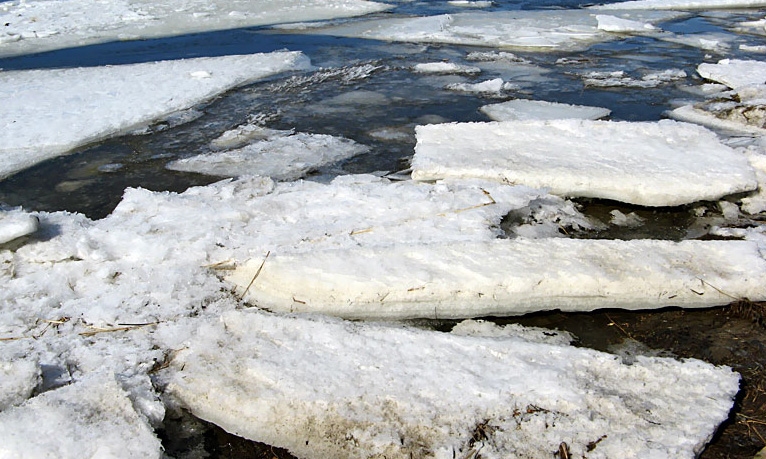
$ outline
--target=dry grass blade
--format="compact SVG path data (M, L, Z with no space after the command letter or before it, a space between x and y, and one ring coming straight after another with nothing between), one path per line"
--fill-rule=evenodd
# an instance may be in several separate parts
M78 333L81 336L88 337L96 335L102 333L107 333L123 331L127 331L148 326L154 325L158 325L160 322L151 322L153 323L131 324L120 324L121 326L109 328L103 328L92 326L87 326L90 330L88 331Z
M270 255L270 251L268 251L265 256L259 267L251 280L239 298L241 300L243 299L257 278L260 274L264 266L266 261Z

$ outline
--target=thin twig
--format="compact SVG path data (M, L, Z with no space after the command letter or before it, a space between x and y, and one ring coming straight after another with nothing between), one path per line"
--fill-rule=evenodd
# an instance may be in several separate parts
M256 272L251 280L241 295L239 299L242 300L249 290L258 276L259 276L264 266L266 261L270 254L270 251L268 251L265 256Z

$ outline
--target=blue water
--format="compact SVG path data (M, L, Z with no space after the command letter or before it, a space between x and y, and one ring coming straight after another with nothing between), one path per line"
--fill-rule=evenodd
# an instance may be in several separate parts
M169 160L206 151L209 142L225 131L245 122L252 115L270 115L268 127L345 136L371 147L371 152L335 166L328 173L354 173L404 170L415 145L414 126L422 122L487 120L477 109L483 105L517 97L611 108L613 120L660 120L673 102L695 97L678 86L699 83L694 70L699 63L715 61L723 57L751 57L733 47L725 56L651 38L631 37L592 46L588 51L573 53L514 53L548 72L541 76L516 68L485 71L475 79L479 81L499 77L522 84L521 91L497 98L446 92L437 77L417 75L408 69L416 63L446 60L470 64L464 57L476 48L465 46L406 44L333 37L279 33L267 28L251 28L188 35L161 39L115 42L11 58L0 59L0 67L6 70L122 64L180 58L266 52L284 49L302 51L321 69L370 64L381 67L367 78L351 81L334 78L289 91L283 83L293 75L283 75L236 90L197 108L203 116L174 128L160 122L149 134L116 137L46 162L0 182L0 203L36 210L64 210L81 212L95 219L107 215L119 201L125 187L142 187L154 190L182 191L190 186L210 183L216 180L202 175L167 171L164 166ZM653 89L615 88L584 87L580 74L621 70L636 78L651 70L684 69L689 76L687 80ZM756 11L740 11L711 15L693 14L660 26L678 34L715 33L731 34L726 26L733 21L759 18L763 14ZM321 110L323 100L352 91L368 91L384 96L385 103L361 105L350 113ZM414 1L378 15L422 15L472 11L449 6L445 1ZM487 10L578 8L585 3L566 0L528 0L524 1L498 1ZM407 138L383 141L370 135L373 130L388 128L409 131ZM740 43L763 43L762 37L737 36ZM564 66L556 62L559 58L578 59L578 63Z

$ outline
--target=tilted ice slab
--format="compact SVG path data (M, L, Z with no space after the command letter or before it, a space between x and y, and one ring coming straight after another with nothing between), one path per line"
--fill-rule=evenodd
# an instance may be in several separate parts
M741 8L757 8L766 6L766 1L762 0L636 0L595 6L591 7L595 9L612 10L628 10L632 9L647 10L687 10Z
M0 457L24 459L48 458L67 459L92 458L125 458L146 459L163 457L161 443L148 423L133 407L127 393L118 385L113 376L95 375L74 384L46 392L31 399L22 405L0 412Z
M591 11L584 10L547 10L535 11L474 12L410 18L377 19L321 28L310 29L312 33L396 41L457 44L543 50L582 50L594 43L613 39L615 35L599 29L599 22ZM649 23L666 19L678 13L634 12L630 13L631 20ZM623 16L615 11L615 17Z
M173 161L167 165L168 169L180 171L193 172L225 177L236 177L246 175L268 176L276 180L295 180L322 166L354 156L369 149L348 139L319 134L299 134L287 136L280 134L272 138L252 143L242 148L228 151L207 153Z
M189 59L104 67L0 72L0 97L3 101L0 112L0 179L42 161L65 153L79 146L138 127L213 97L233 87L284 71L307 68L310 62L303 54L295 52L275 52L277 53Z
M39 227L39 219L35 216L18 209L12 210L0 210L0 244L4 244L37 231Z
M534 100L516 99L501 103L482 106L480 110L491 119L497 121L530 120L573 119L590 119L594 120L608 116L612 112L607 108L574 105Z
M717 367L695 360L679 361L667 358L639 357L629 366L616 356L586 349L534 342L518 337L461 336L388 325L336 321L326 318L282 317L250 312L229 312L219 322L202 325L188 347L175 357L169 391L196 415L240 436L282 447L301 458L355 458L470 457L501 458L515 457L550 458L567 446L572 457L604 458L627 457L695 458L728 413L738 388L739 376L726 367Z
M619 122L576 120L550 120L477 123L458 123L420 126L416 127L417 143L412 163L412 177L417 180L432 180L450 177L474 177L549 189L551 193L564 196L601 198L648 206L674 206L704 200L714 200L729 194L754 190L757 186L754 172L743 155L722 144L713 132L699 126L667 120L656 122Z
M763 286L766 264L754 243L733 241L693 241L677 242L652 240L619 241L566 239L500 240L422 244L402 244L381 248L355 248L290 255L273 253L267 258L256 258L238 268L226 279L235 284L237 294L250 303L273 311L296 312L317 312L348 318L455 318L517 315L541 310L587 311L603 308L648 309L667 306L704 307L730 303L733 298L766 298Z
M201 32L300 21L321 20L356 16L390 9L390 5L360 0L345 0L341 3L333 0L284 0L280 1L252 0L166 0L159 2L149 2L141 0L111 0L107 2L95 0L16 0L0 3L0 23L6 24L0 32L0 56L17 55L119 40L152 38Z
M705 63L700 64L697 68L697 72L704 78L721 83L735 90L739 90L749 86L766 84L766 62L750 60L724 59L715 64Z

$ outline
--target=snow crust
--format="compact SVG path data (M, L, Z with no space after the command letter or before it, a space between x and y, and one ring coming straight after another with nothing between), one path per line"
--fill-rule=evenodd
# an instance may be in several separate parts
M419 126L415 129L418 141L412 163L412 177L417 180L434 180L442 178L474 177L549 189L553 195L595 197L648 206L673 206L704 200L714 200L730 194L754 190L757 186L755 174L744 156L721 143L715 134L699 126L667 120L656 122L616 122L581 120L532 120L482 123L459 123Z
M451 318L512 315L551 309L567 311L607 308L646 309L672 305L687 307L701 307L727 303L732 297L720 293L714 286L734 297L765 297L760 283L766 266L755 244L703 241L674 242L650 240L618 241L558 239L518 239L460 243L456 242L419 245L398 244L382 250L359 248L291 255L273 254L266 261L255 259L237 269L227 279L237 285L237 293L250 303L280 312L316 312L348 318Z
M194 172L223 177L236 177L244 175L254 175L267 176L279 181L295 180L322 166L355 156L368 150L368 148L350 140L327 135L298 133L294 135L286 136L279 134L273 138L258 141L239 149L203 154L173 161L166 166L172 170Z
M552 457L564 441L573 455L595 458L632 457L696 457L719 423L726 418L740 378L728 368L717 368L701 362L639 356L631 366L613 355L556 344L542 344L515 337L459 336L389 325L344 322L318 317L277 317L261 313L235 311L224 314L220 323L202 325L188 349L181 352L173 364L174 368L169 390L197 415L241 436L286 448L299 457L381 457L398 458L421 457L447 458L480 455L487 458L522 457Z
M189 59L139 64L86 68L0 72L0 97L4 100L0 112L0 179L44 160L60 155L85 144L137 128L211 98L233 87L284 71L309 68L309 59L298 52L276 52L276 53Z
M498 121L529 120L576 119L588 119L595 120L609 116L611 110L604 108L566 104L536 100L516 99L501 103L482 106L479 110L493 120Z
M146 459L163 457L161 445L152 428L141 415L135 411L127 394L111 376L95 375L74 384L44 393L19 406L0 412L0 457L27 459L51 458L72 459L87 457L100 458L125 458Z
M160 2L150 2L139 0L111 0L107 2L95 0L15 0L0 3L0 23L5 25L0 33L0 56L18 55L120 40L143 39L288 22L321 20L357 16L387 10L391 5L360 0L345 0L341 2L326 0L245 1L241 0L168 0Z
M314 33L384 40L411 42L445 43L491 47L562 51L582 50L595 43L614 39L615 34L599 29L599 21L590 10L567 10L472 12L422 17L381 19L368 20L310 30ZM613 12L613 18L629 17L631 21L642 22L642 30L648 30L643 25L667 19L678 14L673 12L633 11L629 13Z

